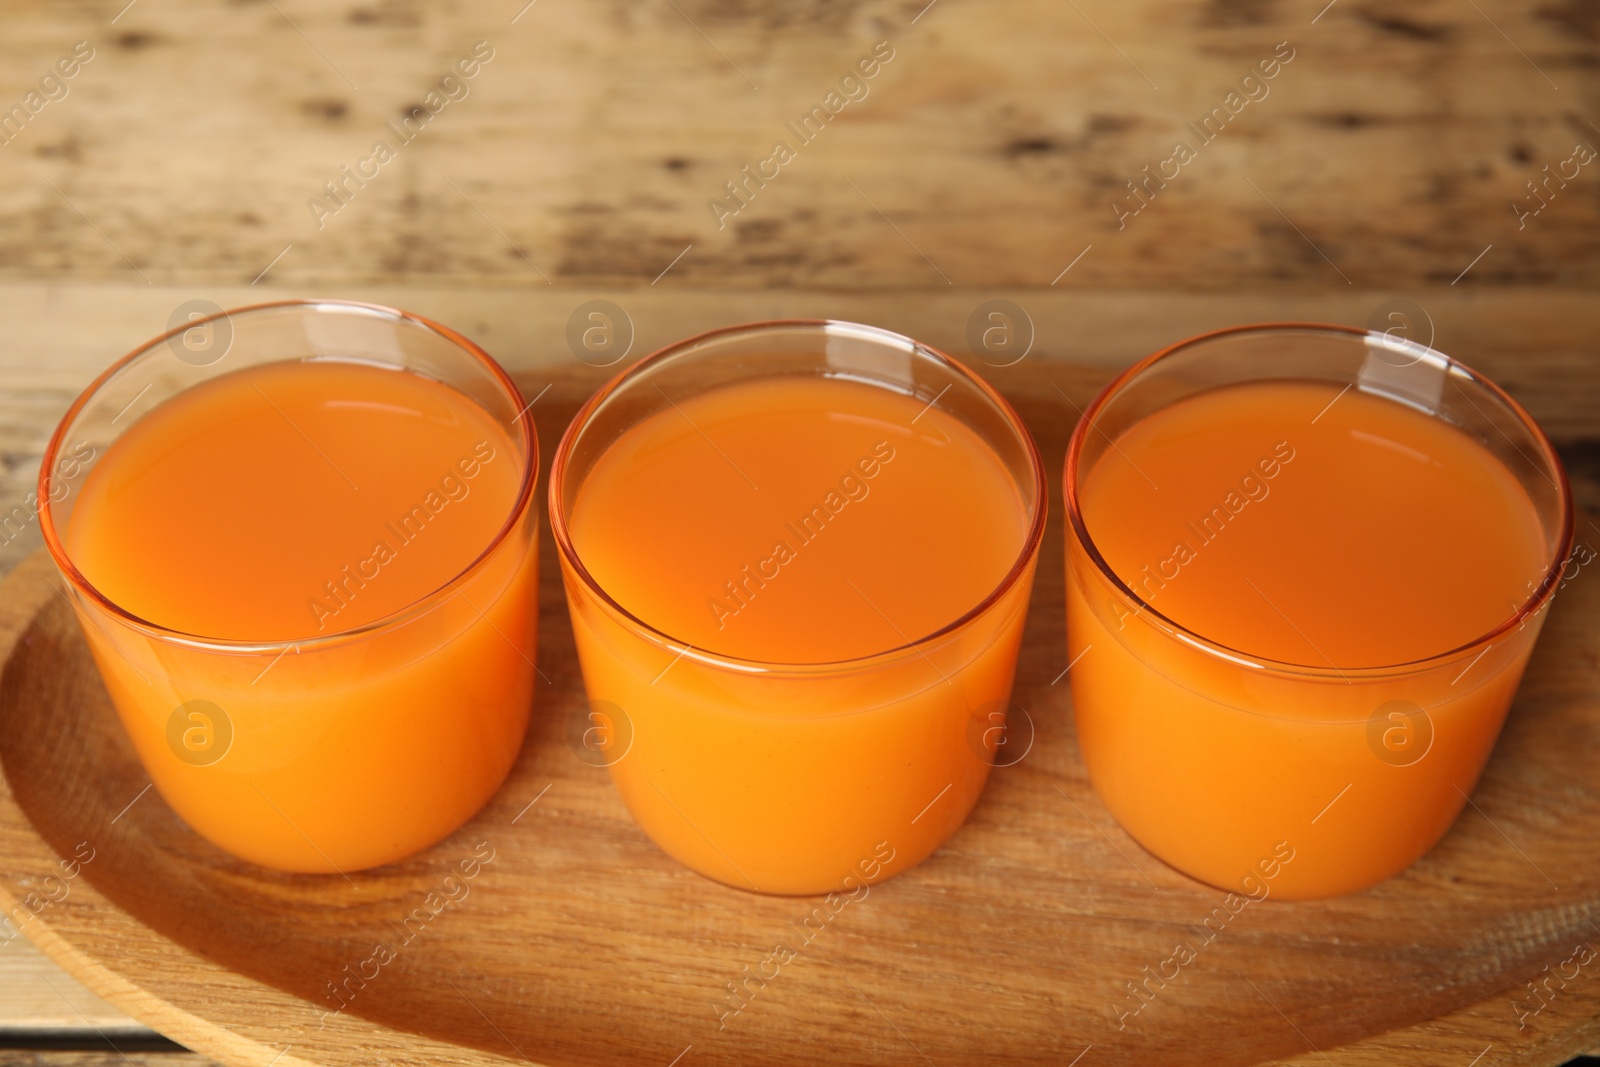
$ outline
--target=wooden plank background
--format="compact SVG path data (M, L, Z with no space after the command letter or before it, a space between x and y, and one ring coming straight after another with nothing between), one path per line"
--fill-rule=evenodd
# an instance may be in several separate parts
M6 992L2 1019L6 1030L34 1034L61 1034L75 1032L101 1033L114 1040L141 1036L143 1029L64 974L40 952L24 939L0 947L0 988Z
M48 433L74 393L111 359L163 329L175 306L198 297L229 306L287 295L353 296L400 304L461 327L516 370L568 362L565 321L577 303L603 296L626 308L637 330L634 355L700 328L782 314L857 318L909 332L964 357L967 320L981 301L1004 296L1029 312L1037 339L1031 356L1074 366L1063 385L1080 405L1120 365L1191 332L1239 321L1304 317L1363 325L1384 301L1405 296L1426 309L1440 347L1501 380L1559 440L1585 507L1600 508L1600 242L1600 165L1529 191L1551 173L1571 175L1576 144L1600 147L1600 10L1579 0L1437 0L1384 4L1371 0L1021 0L997 5L960 0L491 0L346 0L321 6L305 0L0 0L0 506L23 502ZM73 1012L108 1029L126 1024L19 944L0 954L0 1027L49 1029ZM881 40L894 54L809 144L790 132ZM481 40L494 54L405 145L391 130ZM795 155L722 226L708 205L779 142ZM308 203L384 139L397 153L319 225ZM1142 204L1128 188L1183 140L1196 154ZM1227 115L1228 95L1259 62L1293 53L1245 106ZM70 79L40 83L81 40L93 54ZM0 546L4 570L39 544L32 527ZM1229 121L1208 144L1187 127L1221 106ZM65 993L44 998L40 980L50 974Z
M975 3L965 0L552 0L492 2L183 0L9 0L0 37L0 104L18 100L80 39L95 56L0 154L0 272L12 278L118 279L183 285L250 281L288 245L269 277L280 283L647 283L692 244L661 285L836 288L1048 285L1086 246L1093 245L1061 285L1222 290L1290 285L1383 288L1449 284L1491 243L1462 284L1594 286L1600 213L1594 167L1586 167L1520 230L1511 205L1585 141L1600 147L1600 14L1581 0L1378 3L1373 0L1171 0ZM480 39L495 55L409 145L387 132ZM879 40L895 55L809 146L784 127L816 106ZM705 204L784 139L797 156L721 230ZM1283 41L1295 57L1205 146L1185 127L1215 109ZM398 154L319 229L305 203L387 137ZM1198 155L1120 231L1113 204L1182 138Z

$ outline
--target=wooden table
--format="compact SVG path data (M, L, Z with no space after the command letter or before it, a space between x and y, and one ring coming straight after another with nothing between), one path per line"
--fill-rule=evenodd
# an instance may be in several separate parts
M20 127L0 128L0 505L7 510L29 491L46 435L75 393L112 358L165 328L175 308L197 298L228 306L292 295L355 297L397 304L457 325L518 372L571 363L566 319L583 300L610 298L632 318L635 355L704 327L780 315L848 317L899 329L966 357L969 320L985 300L1011 299L1032 321L1031 360L1058 360L1079 404L1126 362L1196 330L1248 320L1313 319L1365 325L1392 299L1419 305L1436 345L1504 383L1560 443L1582 505L1600 510L1599 197L1595 167L1563 180L1576 141L1600 146L1600 23L1580 4L1286 2L964 3L947 0L819 0L803 5L696 0L641 4L509 0L454 10L409 0L208 4L195 0L30 0L0 11L0 109L22 103L61 59L93 50ZM138 1029L20 944L0 953L0 1033L128 1036ZM894 53L810 142L790 132L881 40ZM493 52L405 144L392 130L480 40ZM795 157L733 201L724 186L768 159L781 139ZM5 571L40 542L32 525L0 546ZM363 183L343 176L388 140L396 154ZM115 1054L52 1054L49 1062L120 1062ZM1162 170L1180 139L1194 148L1193 160Z

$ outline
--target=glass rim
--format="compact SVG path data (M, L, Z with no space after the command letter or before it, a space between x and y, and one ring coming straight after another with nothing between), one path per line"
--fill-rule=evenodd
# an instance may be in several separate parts
M793 318L756 321L714 328L671 343L647 355L615 374L586 401L569 423L553 455L547 492L550 528L560 556L591 594L629 625L688 659L739 673L805 675L840 673L863 668L915 650L967 626L1007 596L1032 566L1042 542L1048 508L1048 484L1041 455L1030 431L1010 403L980 376L937 348L890 330L846 320ZM838 327L928 354L993 403L1024 447L1033 479L1036 504L1032 520L1014 562L993 589L973 607L928 634L867 655L818 662L790 662L749 659L701 649L646 622L616 601L583 564L570 537L562 494L572 450L600 407L631 379L678 354L713 339L735 335L754 336L773 329L790 327L809 328L825 334L829 327Z
M1492 643L1542 609L1553 596L1570 555L1575 529L1575 509L1569 480L1549 438L1522 405L1492 380L1435 348L1407 341L1398 343L1427 351L1487 390L1528 430L1538 444L1542 459L1553 472L1560 505L1559 533L1554 554L1539 585L1510 616L1486 633L1456 647L1418 659L1392 664L1342 668L1277 660L1225 645L1178 623L1149 604L1114 572L1087 531L1079 502L1079 459L1093 419L1123 390L1155 365L1190 348L1224 337L1276 331L1366 338L1383 337L1391 348L1398 342L1387 334L1345 325L1289 321L1237 325L1197 334L1160 349L1118 374L1084 410L1069 439L1063 474L1064 502L1070 532L1115 593L1130 603L1139 617L1148 617L1169 636L1217 658L1266 672L1345 681L1424 673Z
M336 299L304 298L264 302L221 311L187 322L136 347L106 368L76 397L58 423L43 453L37 485L40 526L46 547L57 567L79 592L123 622L157 640L204 650L243 654L255 654L292 649L303 652L345 642L403 624L437 606L443 595L482 569L491 555L502 545L531 505L539 467L538 441L530 414L522 419L521 435L528 451L518 493L505 521L485 548L458 572L439 586L384 616L360 625L295 640L252 641L191 634L143 618L122 607L89 582L73 562L57 530L49 496L49 482L68 427L105 386L123 370L177 336L205 323L279 309L330 309L371 314L405 323L439 336L485 368L518 409L524 406L521 392L503 368L484 349L460 333L424 316L376 303Z

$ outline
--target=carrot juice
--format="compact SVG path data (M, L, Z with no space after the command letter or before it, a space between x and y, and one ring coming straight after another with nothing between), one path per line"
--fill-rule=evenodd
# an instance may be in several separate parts
M1033 567L1028 548L1042 499L963 417L925 397L855 376L754 375L695 391L661 385L653 411L632 419L587 458L570 498L558 494L554 477L577 447L564 442L552 483L553 514L563 514L572 557L563 556L580 661L591 700L619 708L631 723L631 749L610 764L613 778L633 817L665 851L704 874L735 886L771 893L813 893L875 882L922 860L960 825L980 793L991 765L973 721L1006 706ZM989 400L976 383L939 365L966 393Z
M78 616L121 720L160 794L201 836L246 859L289 871L344 872L396 860L452 832L498 788L521 745L531 701L536 558L526 509L532 440L454 387L401 366L308 357L264 362L214 374L149 406L100 451L55 531L76 587Z
M579 493L570 524L574 546L597 582L627 609L699 650L749 660L816 664L853 659L883 651L936 631L979 603L1003 578L1019 552L1027 529L1020 496L998 457L958 420L922 402L871 384L821 378L756 380L698 394L631 427L595 464Z
M1068 539L1068 640L1080 747L1096 790L1123 826L1157 856L1211 884L1290 897L1322 896L1368 886L1404 868L1436 842L1458 814L1488 758L1542 619L1527 608L1550 571L1559 535L1507 460L1476 435L1390 392L1331 381L1260 379L1218 384L1124 417L1090 463L1067 468L1079 526Z

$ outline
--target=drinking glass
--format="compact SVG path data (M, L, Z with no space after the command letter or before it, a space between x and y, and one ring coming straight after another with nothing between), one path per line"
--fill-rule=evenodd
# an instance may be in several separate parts
M1480 375L1431 348L1392 335L1333 326L1286 324L1232 328L1183 341L1144 360L1113 381L1085 411L1071 438L1065 467L1067 618L1071 689L1081 752L1096 792L1124 828L1150 851L1184 873L1219 887L1286 898L1322 897L1360 890L1405 869L1443 837L1471 793L1504 721L1573 541L1573 507L1563 468L1547 438L1512 397ZM1085 522L1079 496L1084 477L1127 428L1152 413L1207 390L1259 380L1314 382L1376 394L1451 424L1478 441L1526 490L1540 521L1549 568L1529 577L1527 596L1497 626L1461 647L1442 648L1418 661L1362 668L1271 661L1174 623L1111 569ZM1425 551L1396 531L1396 550Z
M516 386L481 348L444 326L396 309L339 301L287 301L201 315L138 348L108 369L72 404L46 448L39 485L42 531L98 669L128 736L162 798L198 833L228 852L265 866L300 872L346 872L392 862L442 839L468 819L499 787L521 747L531 707L536 633L537 511L533 506L538 445ZM143 413L182 391L238 369L316 356L406 369L450 386L510 428L521 481L515 503L490 544L448 583L387 616L362 625L293 642L236 640L179 632L137 616L96 589L76 567L65 537L86 472ZM311 511L282 516L284 538L317 538L317 515Z
M871 327L832 321L777 321L717 330L670 345L619 374L584 405L568 428L552 461L550 510L582 672L602 739L597 750L635 821L664 851L705 876L748 890L779 895L851 891L906 869L928 856L962 824L985 784L1001 736L1045 517L1046 491L1036 446L1013 410L990 386L946 356L909 338ZM999 457L1024 515L1024 543L1003 579L975 607L929 634L912 635L902 646L840 663L754 661L706 652L634 615L591 575L569 532L587 474L613 440L640 421L706 389L773 376L839 376L907 394L964 422Z

